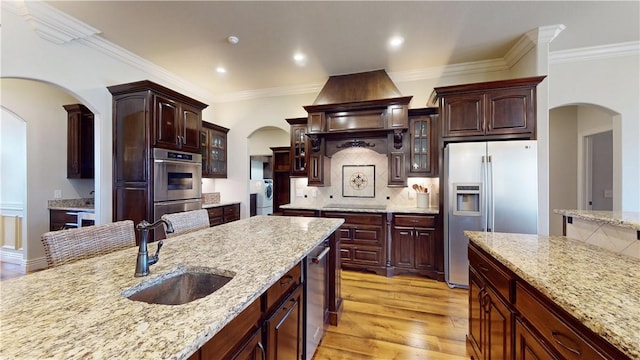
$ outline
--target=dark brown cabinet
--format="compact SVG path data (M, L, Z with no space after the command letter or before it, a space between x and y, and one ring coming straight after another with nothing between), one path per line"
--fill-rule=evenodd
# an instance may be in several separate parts
M469 272L469 328L468 339L475 354L474 359L499 360L513 359L513 348L512 344L514 312L510 303L512 286L514 279L505 273L498 265L482 256L471 246L469 252L470 267ZM494 283L503 291L501 292L490 284Z
M340 259L342 267L348 269L362 270L374 272L380 275L388 275L387 258L386 214L333 212L324 212L322 216L330 218L344 218L345 221L338 231L340 243Z
M286 298L285 300L265 322L266 344L267 354L266 359L272 360L283 359L301 359L302 357L303 321L302 323L303 315L302 286L297 286L291 295Z
M425 108L421 109L409 109L409 127L410 137L409 146L410 150L409 163L409 176L432 177L438 176L438 164L439 160L438 143L438 117L437 108Z
M436 260L438 235L436 229L437 219L435 215L393 215L392 244L393 251L392 260L392 264L394 267L394 274L401 273L413 273L427 276L437 278Z
M292 147L272 147L273 177L273 205L274 213L277 214L281 213L280 206L290 203L290 167L291 163L290 159L292 151Z
M307 118L293 118L285 120L290 124L290 135L291 139L290 156L290 173L292 177L302 177L307 176L307 161L306 157L307 151L307 140L306 136L307 130Z
M200 133L200 144L202 156L202 176L206 178L227 178L227 134L229 129L207 122L203 121Z
M570 315L554 302L542 294L530 284L513 273L489 254L470 242L469 247L469 329L467 337L468 348L473 359L565 359L569 360L586 359L628 359L628 357L601 337L585 327L580 321Z
M210 226L214 226L238 220L240 219L240 204L239 203L233 204L207 208L209 218Z
M207 105L150 81L137 82L107 87L113 97L113 221L131 220L135 223L154 219L153 200L153 166L152 151L155 146L170 149L177 149L194 153L200 153L200 136L201 112Z
M154 125L154 146L174 150L179 150L189 152L200 152L201 109L161 95L153 95L154 109L154 116L155 120Z
M454 141L492 139L536 139L536 86L543 80L544 76L526 78L434 88L439 101L440 117L442 124L442 137L448 141Z
M82 104L72 104L63 106L67 113L67 178L72 179L90 179L94 178L94 114Z

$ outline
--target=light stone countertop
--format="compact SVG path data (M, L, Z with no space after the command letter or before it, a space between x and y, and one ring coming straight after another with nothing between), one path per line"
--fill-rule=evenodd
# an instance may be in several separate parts
M100 359L185 359L199 348L341 225L343 219L257 216L165 240L158 263L150 267L151 275L141 278L134 277L137 247L0 282L0 359L42 359L46 358L69 359L91 358ZM142 282L160 278L164 274L182 266L195 266L208 267L236 273L233 279L213 294L183 305L154 305L130 300L120 295L123 291ZM155 253L156 245L151 243L148 251Z
M640 231L640 213L636 212L606 211L580 210L554 209L554 213L566 216L576 217L577 218L621 227L628 228L638 231Z
M76 199L60 199L48 200L48 209L51 210L78 211L81 212L94 212L95 207L93 198L80 198Z
M226 202L222 202L213 204L207 204L203 203L202 206L203 209L218 207L219 207L236 204L240 204L240 201L230 201Z
M301 205L291 204L281 205L279 209L296 209L305 210L328 211L358 212L377 213L402 213L425 214L430 214L435 215L439 213L438 208L420 208L413 206L377 205L369 204L341 204L333 203L335 204Z
M464 231L470 240L486 251L524 280L533 286L597 334L601 336L633 359L640 359L640 260L613 253L594 246L563 237L519 234L491 233Z

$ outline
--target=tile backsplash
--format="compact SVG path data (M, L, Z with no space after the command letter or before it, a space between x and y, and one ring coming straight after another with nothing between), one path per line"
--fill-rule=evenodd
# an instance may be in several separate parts
M408 178L408 187L403 188L387 187L388 175L388 157L371 150L362 148L353 148L340 151L333 155L331 162L331 186L321 187L307 187L307 178L291 178L291 203L299 205L321 205L331 203L406 206L417 206L416 192L410 187L414 184L419 184L429 189L429 207L438 207L439 178ZM375 165L375 198L343 197L343 165Z

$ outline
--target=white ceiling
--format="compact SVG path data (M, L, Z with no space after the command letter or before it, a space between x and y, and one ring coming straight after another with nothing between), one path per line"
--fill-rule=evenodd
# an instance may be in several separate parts
M217 95L261 89L323 83L329 75L352 73L384 68L390 73L432 68L438 66L500 58L527 32L541 26L563 24L567 27L551 44L551 51L563 50L640 40L640 2L514 1L485 2L433 1L402 2L398 1L333 2L299 1L256 1L47 1L53 6L99 30L105 39L124 48ZM392 52L386 45L392 35L401 35L406 39L401 49ZM308 57L306 67L294 64L292 56L295 51L303 51ZM241 41L236 45L229 45L225 39L230 35L238 36ZM225 66L228 72L222 76L214 70L219 66Z

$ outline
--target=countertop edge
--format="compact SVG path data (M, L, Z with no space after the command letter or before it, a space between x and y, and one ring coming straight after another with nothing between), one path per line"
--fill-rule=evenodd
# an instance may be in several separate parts
M616 211L605 211L583 210L561 209L554 209L553 212L560 215L573 217L589 221L594 221L603 224L607 224L624 228L634 229L632 230L640 231L640 213Z

